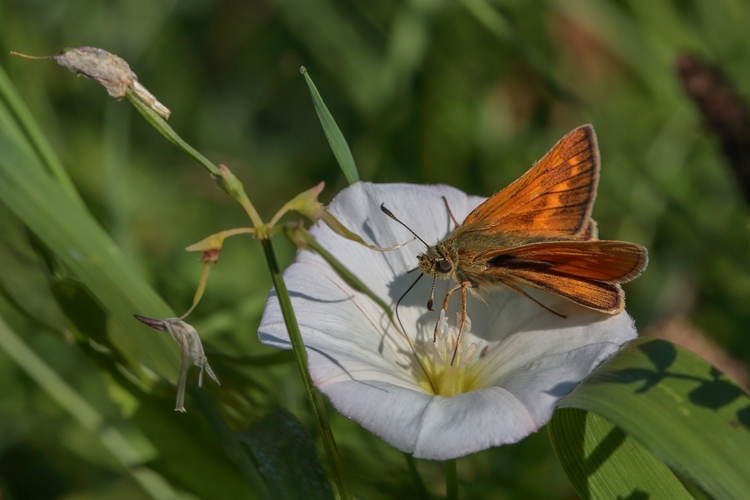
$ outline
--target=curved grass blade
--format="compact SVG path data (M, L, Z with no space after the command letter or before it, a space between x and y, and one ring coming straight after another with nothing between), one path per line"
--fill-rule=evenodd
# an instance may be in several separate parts
M605 419L593 413L570 408L564 408L556 411L549 427L553 445L565 471L579 495L584 499L615 498L636 498L640 495L652 498L689 499L693 498L670 470L635 439Z
M331 114L322 99L317 89L304 66L300 70L304 76L312 97L315 109L325 133L326 137L341 168L350 185L360 180L357 168L348 145L344 137Z
M84 207L84 204L71 180L48 140L46 138L34 119L30 111L2 67L0 67L0 98L4 101L15 118L20 128L24 133L51 175L56 179L67 193L73 198L75 202Z
M669 342L641 337L631 342L599 367L582 383L560 401L558 407L582 409L600 415L640 442L681 477L692 482L715 499L743 498L750 489L750 410L750 395L701 358Z
M166 335L156 335L131 317L134 311L160 318L172 315L168 306L144 281L131 270L117 247L88 212L69 195L46 171L18 131L13 129L6 109L0 106L0 199L73 273L100 303L109 316L111 340L133 365L144 362L160 375L173 382L178 372L179 362L178 349Z

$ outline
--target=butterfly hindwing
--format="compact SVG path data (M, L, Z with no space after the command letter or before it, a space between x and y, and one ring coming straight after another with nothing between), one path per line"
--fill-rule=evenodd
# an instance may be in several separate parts
M619 312L624 306L624 297L619 284L632 280L644 270L648 261L646 249L638 244L615 241L578 241L546 242L487 252L476 258L486 261L486 272L495 279L500 281L531 286L562 296L587 307L609 313Z
M512 285L525 285L558 295L578 304L604 313L613 314L621 312L624 308L624 293L619 284L607 283L563 276L546 275L520 270L504 278Z

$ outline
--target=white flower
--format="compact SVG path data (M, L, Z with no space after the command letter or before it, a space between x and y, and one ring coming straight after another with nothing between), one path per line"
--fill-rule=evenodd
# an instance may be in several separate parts
M539 429L550 419L557 401L625 342L637 336L632 320L625 312L612 316L589 310L552 295L525 289L540 302L566 316L564 320L511 290L493 292L480 299L468 296L470 324L465 330L456 364L449 366L455 342L460 296L454 294L447 318L426 309L432 279L425 277L403 300L398 310L409 340L372 299L352 289L318 254L302 250L284 275L307 349L312 380L340 411L397 448L420 458L448 460L490 447L516 442ZM377 246L386 247L407 241L412 235L378 209L382 202L428 243L436 243L455 229L441 197L445 196L459 222L483 200L446 186L356 184L342 191L330 204L329 210L350 229ZM311 229L318 241L387 303L394 304L416 278L418 273L406 274L417 266L416 255L426 249L417 240L398 250L380 253L338 236L325 225ZM283 348L291 348L275 292L271 293L258 333L262 343ZM441 303L450 281L440 280L435 291L437 308ZM434 329L440 319L438 343L432 341Z

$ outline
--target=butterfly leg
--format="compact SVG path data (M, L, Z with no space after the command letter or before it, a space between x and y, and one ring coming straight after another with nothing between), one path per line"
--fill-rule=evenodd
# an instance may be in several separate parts
M447 309L449 304L449 300L452 294L460 288L462 287L462 284L458 284L449 290L446 294L442 307L442 312L447 316ZM439 320L436 324L433 337L433 342L436 342L437 336L438 327L440 323Z
M455 362L460 345L461 337L465 326L468 322L467 307L467 289L472 286L470 281L464 281L459 285L461 289L462 306L461 315L461 319L459 328L459 332L456 341L456 345L451 362L452 367Z
M451 210L448 202L446 197L442 195L442 198L446 207L448 213L454 224L456 228L460 226L459 222L457 220Z
M510 288L516 292L528 298L532 301L546 310L565 320L566 316L551 309L532 297L527 293L517 286L510 283L504 281L503 283Z

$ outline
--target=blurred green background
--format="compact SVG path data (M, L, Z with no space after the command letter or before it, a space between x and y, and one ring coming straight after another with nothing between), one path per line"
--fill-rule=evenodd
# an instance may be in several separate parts
M728 355L740 362L734 377L748 383L742 367L750 358L750 283L748 213L740 175L733 168L750 140L742 99L750 97L750 3L742 0L455 0L292 0L166 1L144 0L0 0L0 60L60 157L91 212L119 246L130 263L178 314L190 307L201 266L184 248L212 233L249 223L238 205L220 191L202 169L154 131L126 102L114 102L98 84L74 75L50 61L32 61L10 56L9 51L48 56L64 47L82 45L101 47L126 59L143 84L173 111L169 125L215 163L226 163L243 182L249 196L266 220L288 199L323 180L325 202L347 185L325 138L299 67L305 65L350 145L364 181L444 183L487 197L519 176L569 130L585 122L595 125L602 157L601 181L594 211L602 239L632 240L648 247L651 259L646 274L626 286L628 310L642 333L703 336L721 346L721 352L701 339L705 357ZM148 498L99 444L0 350L0 493L3 499ZM271 281L259 245L249 239L228 240L201 304L190 318L209 350L209 360L237 402L234 425L248 425L276 406L286 407L315 433L295 367L287 363L267 369L223 362L220 353L241 357L271 352L257 341L257 328ZM1 315L38 354L101 413L127 427L148 425L131 417L133 403L73 335L46 286L40 254L19 221L0 202ZM458 460L464 498L576 498L543 431L520 443ZM414 493L403 455L331 410L334 430L345 460L352 489L361 498L394 498ZM693 87L692 99L678 70L678 60L688 54L721 72L740 99L721 102L722 81L706 69L708 85ZM155 468L176 487L199 497L231 498L216 474L194 475L194 486L163 463ZM443 494L441 464L423 461L417 463L431 493ZM170 430L192 417L191 431L212 437L198 414L165 414L160 417ZM276 244L284 266L293 260L294 248L280 237ZM24 300L39 302L43 315L23 316ZM167 390L157 405L171 412L173 393ZM162 461L169 460L169 442L155 444ZM729 114L726 130L715 124Z

